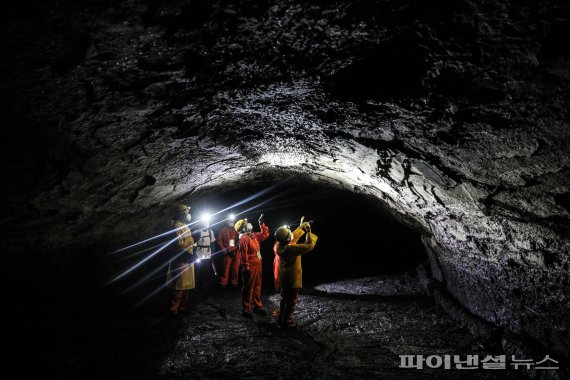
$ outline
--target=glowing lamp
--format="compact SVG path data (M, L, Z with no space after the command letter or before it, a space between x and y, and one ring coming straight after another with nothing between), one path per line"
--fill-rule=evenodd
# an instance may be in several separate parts
M212 218L212 215L208 213L204 213L202 216L202 221L203 221L207 224L209 224Z

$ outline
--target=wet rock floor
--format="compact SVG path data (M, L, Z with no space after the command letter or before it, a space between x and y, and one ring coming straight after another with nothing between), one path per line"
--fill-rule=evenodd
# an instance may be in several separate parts
M100 316L91 321L89 328L76 327L78 332L56 359L61 365L57 372L63 376L89 373L95 376L129 378L328 378L479 378L520 378L522 373L511 370L401 369L399 355L454 355L478 354L480 358L501 353L485 348L466 331L451 321L444 311L421 292L416 278L408 274L402 274L343 281L304 288L296 312L297 328L285 331L276 328L274 315L280 296L264 291L264 304L270 312L267 316L254 315L254 321L242 317L240 311L240 292L236 290L192 295L193 304L187 315L171 318L156 309L165 299L153 302L137 312L122 317Z

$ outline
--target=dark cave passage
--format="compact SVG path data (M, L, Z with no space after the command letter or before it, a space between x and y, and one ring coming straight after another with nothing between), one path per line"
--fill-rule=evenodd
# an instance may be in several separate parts
M308 287L322 283L415 270L416 266L428 259L418 231L405 224L371 197L309 181L286 180L281 182L263 183L230 189L223 186L211 189L186 201L191 208L193 219L190 225L196 237L203 225L200 219L206 212L212 214L211 227L217 237L229 214L237 214L236 219L246 218L253 224L255 232L259 230L257 219L262 212L271 234L261 245L263 260L263 285L267 288L273 287L274 230L283 225L289 225L293 230L298 225L301 216L313 221L313 232L319 236L319 242L313 251L303 257L303 280ZM172 237L168 234L164 236L111 255L103 264L107 272L124 273L130 269L137 267L119 280L118 292L134 293L138 297L145 297L161 286L166 269L156 270L164 267L169 258L167 252L155 252ZM166 220L156 220L155 235L165 233ZM223 265L223 256L219 254L213 260L219 272ZM130 292L139 287L140 291Z
M240 207L242 209L255 208L237 217L249 219L258 231L257 220L260 213L264 213L266 222L271 229L270 237L261 245L264 256L264 273L270 274L270 265L272 261L274 240L272 233L278 226L287 225L294 229L298 224L301 216L313 221L314 232L319 236L319 242L314 251L303 258L303 268L307 282L326 281L398 272L413 269L427 258L418 232L404 225L370 197L312 182L286 181L282 183L245 187L225 192L221 189L214 189L206 196L197 198L193 206L197 217L205 210L213 211L223 209L242 200L263 192L262 196ZM223 219L231 211L239 214L240 206L220 215Z

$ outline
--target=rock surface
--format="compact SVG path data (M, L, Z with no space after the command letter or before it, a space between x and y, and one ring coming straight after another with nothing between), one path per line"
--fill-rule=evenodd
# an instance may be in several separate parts
M36 252L35 261L69 262L89 243L93 251L113 249L153 233L149 221L162 216L165 204L196 197L222 185L239 187L241 182L268 183L294 176L308 183L317 182L374 197L403 221L422 229L434 275L458 301L479 317L564 355L570 345L570 278L569 274L570 158L568 47L570 5L561 1L411 1L318 1L308 5L300 1L132 1L107 1L34 3L8 7L1 28L4 56L1 66L2 122L12 133L3 140L3 171L2 236L9 259L19 263L20 252Z
M484 346L456 324L425 295L417 295L422 292L416 277L405 274L327 284L323 285L334 292L324 292L307 288L301 296L295 318L299 328L286 331L276 329L274 316L256 316L251 320L242 317L239 291L193 296L191 312L174 320L156 313L165 306L157 304L147 305L128 318L117 317L111 314L97 318L79 330L77 342L71 342L61 358L52 358L52 363L67 363L66 368L56 368L61 376L81 376L88 367L93 377L151 378L210 378L233 377L258 379L275 378L331 379L382 377L390 379L440 378L511 379L520 378L522 371L463 370L451 369L402 369L398 355L480 355L480 360L486 356L504 354L499 350ZM272 295L267 297L266 308L271 311L275 309L280 297Z

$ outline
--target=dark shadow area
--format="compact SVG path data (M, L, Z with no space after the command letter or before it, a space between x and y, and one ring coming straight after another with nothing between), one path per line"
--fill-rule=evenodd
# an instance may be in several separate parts
M370 52L366 56L343 68L327 79L327 86L330 92L340 98L358 101L369 99L384 99L394 97L414 96L421 95L424 91L422 83L428 68L427 50L418 39L418 35L412 32L398 34L392 39L378 46Z
M46 365L62 375L78 374L87 366L96 365L91 361L104 359L108 362L100 370L103 374L109 369L132 368L141 366L141 374L148 365L150 371L156 371L161 355L167 353L184 332L184 324L167 318L170 290L164 285L167 266L171 254L167 249L157 252L173 235L168 233L163 236L118 252L94 252L94 248L111 247L113 242L88 242L84 251L64 256L73 258L64 262L39 264L43 268L52 268L37 274L39 280L44 286L38 289L40 308L47 315L38 323L43 347L53 345L48 351ZM273 286L273 233L277 227L287 224L295 229L301 216L313 221L314 232L319 236L317 247L303 258L304 284L307 289L316 284L404 271L413 268L426 258L417 232L404 226L378 204L362 195L308 182L285 181L277 184L230 189L218 188L187 200L195 223L206 212L214 213L227 209L215 216L211 227L217 235L230 211L240 218L247 217L258 231L257 219L262 212L271 231L270 237L262 244L264 289L270 294ZM216 315L220 295L216 290L217 278L211 278L211 291L204 293L193 292L191 301L199 314L209 312L200 310L208 307ZM160 220L155 220L157 236L169 230L168 213ZM223 296L236 303L233 307L239 309L240 291L234 291L233 297ZM192 229L194 234L199 231L201 223L197 222ZM217 255L215 262L220 270L222 257Z

